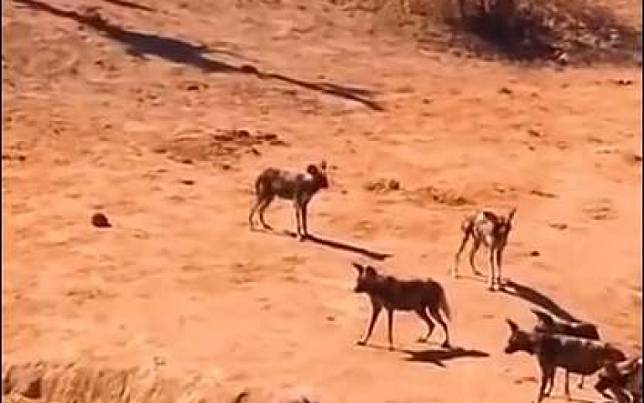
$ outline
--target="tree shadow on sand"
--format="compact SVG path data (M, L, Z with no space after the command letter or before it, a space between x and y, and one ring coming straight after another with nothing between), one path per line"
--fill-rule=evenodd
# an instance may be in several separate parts
M507 280L505 285L502 290L504 293L518 297L540 307L554 315L562 319L572 322L580 322L577 318L559 305L552 299L533 288L523 284L521 284L511 280Z
M126 46L126 52L131 55L147 61L147 56L155 56L171 62L194 66L206 73L231 73L252 75L261 79L274 79L314 91L358 102L373 110L380 111L384 110L382 106L371 99L375 95L371 90L344 86L323 82L310 82L275 73L266 73L259 70L254 66L247 64L238 66L203 56L208 53L226 53L221 51L213 50L203 45L196 45L189 42L174 38L150 33L146 33L129 30L112 23L96 12L82 14L75 11L69 11L57 8L37 0L14 0L14 2L32 9L47 12L58 17L71 19L79 23L94 29L108 38ZM110 0L122 2L126 0Z
M445 368L446 366L443 362L450 360L461 358L480 358L489 357L489 354L483 351L472 349L466 349L458 347L450 349L433 349L420 351L404 350L402 351L410 355L406 360L416 362L427 362Z
M138 10L151 12L155 10L154 9L147 6L142 5L125 0L103 0L103 1L116 5L123 7L130 8Z

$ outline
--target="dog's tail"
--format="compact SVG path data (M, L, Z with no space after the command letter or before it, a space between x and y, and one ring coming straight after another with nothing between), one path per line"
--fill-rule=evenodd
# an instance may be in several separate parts
M260 194L261 190L262 187L265 180L263 173L256 178L254 185L255 194L256 196Z
M475 214L470 214L463 218L462 222L461 223L461 230L465 235L468 239L472 231L475 218Z
M451 312L447 299L445 291L441 284L437 283L436 283L439 294L439 298L438 303L439 309L443 311L448 320L451 320Z

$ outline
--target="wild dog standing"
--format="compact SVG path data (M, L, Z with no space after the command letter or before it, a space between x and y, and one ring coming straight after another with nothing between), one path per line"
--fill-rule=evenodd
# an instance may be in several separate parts
M319 190L328 188L328 182L326 168L326 161L317 166L313 164L308 165L305 173L296 173L274 168L267 168L259 175L255 182L256 201L251 209L248 220L252 230L254 226L253 221L254 213L258 211L261 224L266 229L272 229L264 220L264 211L269 206L276 196L288 200L293 200L295 209L297 226L297 236L301 242L308 235L307 218L307 206L311 199Z
M600 336L597 327L591 323L577 322L571 322L559 320L555 320L552 316L542 311L532 309L531 311L537 316L538 321L534 328L535 332L559 334L584 338L591 340L600 340ZM583 374L577 386L581 389L583 388L584 378ZM566 378L570 377L569 376L568 372L566 372Z
M501 277L502 255L508 239L509 234L512 228L512 221L517 208L513 208L507 216L501 216L487 210L483 210L470 215L466 216L461 225L463 236L461 244L456 254L452 275L456 278L458 277L458 268L460 256L471 236L473 242L469 258L470 264L473 274L480 275L474 264L474 257L482 243L489 251L489 275L488 286L489 290L494 290L494 286L495 282L501 289L502 285Z
M598 372L598 380L594 388L605 397L610 399L614 398L606 393L607 389L611 391L618 403L633 403L642 401L642 358L641 355L620 363L609 363ZM631 398L627 397L630 393Z
M625 354L611 344L575 337L547 333L527 332L519 329L518 325L511 320L506 319L511 331L507 346L504 351L509 355L520 350L536 356L541 370L541 382L538 392L537 403L550 393L553 387L556 368L560 367L571 373L586 375L591 375L610 362L619 362L626 359ZM566 376L565 390L566 398L570 398L568 379ZM546 387L549 383L550 386L546 394Z
M614 398L605 392L607 389L611 391L618 403L633 403L642 401L642 358L641 355L620 363L610 363L600 370L598 374L598 380L594 388L605 397L612 400Z
M450 348L448 328L439 311L443 312L448 319L450 318L450 311L443 287L437 282L430 279L424 280L399 280L391 276L380 275L373 267L352 263L358 273L354 293L365 293L369 296L372 307L372 314L366 334L357 344L365 345L371 336L374 326L383 307L387 310L388 318L388 333L389 349L393 351L393 314L395 310L406 311L414 311L428 326L427 334L418 340L425 343L431 335L435 326L428 313L442 326L445 336L442 346L446 348Z

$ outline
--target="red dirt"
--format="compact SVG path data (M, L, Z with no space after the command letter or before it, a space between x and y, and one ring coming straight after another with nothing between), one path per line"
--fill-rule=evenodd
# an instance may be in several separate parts
M369 35L370 15L348 12L325 1L218 1L146 2L153 12L100 1L100 14L119 31L77 18L91 2L51 0L49 6L79 14L46 11L15 2L3 3L3 353L5 361L87 361L98 367L144 367L159 359L170 377L196 373L229 391L296 386L316 391L327 402L520 402L535 398L537 367L532 357L502 353L509 332L503 320L509 316L525 327L532 326L531 302L509 294L487 292L482 281L449 278L448 271L460 239L459 224L464 213L481 206L518 209L505 260L504 275L549 298L574 316L597 323L604 338L631 352L641 350L641 69L604 66L574 69L531 68L420 50L405 37L385 33ZM312 201L310 227L317 236L394 256L378 265L394 275L432 277L444 284L454 313L451 327L454 345L490 356L444 358L437 345L414 342L425 328L411 313L396 315L395 342L400 351L355 346L370 315L366 297L351 293L355 276L350 261L368 258L350 251L249 230L247 220L254 177L268 165L299 168L323 158L329 162L331 186ZM337 94L337 89L321 82L372 90L381 112ZM276 202L266 216L277 229L293 229L291 203ZM133 31L204 44L215 51L201 55L181 43L136 35ZM386 320L382 316L371 341L375 347L386 345ZM642 15L640 2L619 1L621 14ZM120 40L134 41L152 53L137 59ZM104 212L112 227L94 228L89 220L95 212ZM598 401L590 381L573 396ZM378 181L398 181L400 189L368 190ZM404 350L425 351L424 362L413 362ZM554 398L563 398L562 382L555 385ZM461 272L470 273L464 258ZM478 266L487 268L483 253ZM432 340L443 338L438 328Z

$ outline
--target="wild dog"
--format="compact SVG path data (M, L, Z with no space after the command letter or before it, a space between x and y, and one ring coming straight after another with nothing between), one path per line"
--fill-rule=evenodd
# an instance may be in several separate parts
M475 255L482 243L489 251L489 266L488 289L493 291L495 282L502 289L502 255L508 239L509 234L512 228L512 221L517 209L513 208L506 216L499 215L487 210L482 210L469 215L465 217L461 224L461 229L463 236L460 246L456 254L452 274L454 278L458 278L458 267L461 254L470 238L472 238L473 242L470 252L469 261L473 274L477 276L480 274L475 265L474 261Z
M534 328L534 332L551 333L579 337L591 340L600 340L600 336L597 328L594 324L581 322L571 322L559 320L555 320L552 316L542 311L531 309L531 311L537 316L538 321ZM582 375L577 386L579 389L583 388L584 379L584 375ZM570 375L566 372L566 379Z
M511 331L507 345L504 350L507 355L518 351L522 351L536 356L541 370L541 381L536 402L541 402L545 396L549 395L554 385L554 376L557 368L564 368L567 372L585 375L591 375L610 362L619 362L626 359L625 354L611 344L570 336L547 333L529 332L521 330L517 324L510 319L506 319ZM566 376L565 389L565 395L570 400L569 384ZM546 394L546 388L549 383L549 389Z
M450 317L450 310L443 287L437 282L431 279L399 280L392 276L381 275L371 265L364 266L357 263L352 263L358 274L354 292L359 293L365 293L369 296L372 307L372 313L366 334L357 344L366 345L372 333L374 326L383 307L386 309L388 317L388 334L389 350L393 350L393 317L394 311L413 311L428 325L428 330L425 336L419 338L419 342L426 342L432 334L435 326L429 315L437 321L443 329L445 337L441 347L450 348L448 328L440 313L441 310L449 321Z
M248 218L251 230L254 228L253 217L258 211L260 222L265 229L272 230L271 226L264 221L264 211L276 197L294 202L297 227L296 235L301 242L308 236L307 215L307 205L319 190L329 188L326 167L326 162L322 161L319 165L311 164L307 166L305 173L297 173L275 168L265 168L257 178L255 184L256 201L251 209Z
M640 355L620 363L610 362L598 372L598 380L595 385L595 389L603 396L609 399L614 399L605 391L610 389L618 403L633 403L642 401L642 357Z

